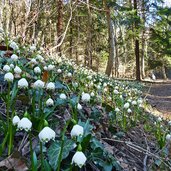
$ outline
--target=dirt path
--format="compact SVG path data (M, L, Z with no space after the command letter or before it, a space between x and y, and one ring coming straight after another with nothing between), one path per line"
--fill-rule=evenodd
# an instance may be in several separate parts
M168 81L163 83L154 83L150 85L148 85L149 91L146 95L147 95L147 99L150 104L165 116L166 116L170 115L171 117L171 80Z

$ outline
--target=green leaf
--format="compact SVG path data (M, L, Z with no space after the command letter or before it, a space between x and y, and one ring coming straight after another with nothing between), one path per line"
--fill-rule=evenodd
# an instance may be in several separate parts
M48 152L48 156L49 162L51 166L55 171L58 166L58 161L61 149L61 141L55 141L49 148ZM70 151L74 149L74 141L67 139L65 140L64 141L64 146L62 155L62 159L64 159L68 156Z

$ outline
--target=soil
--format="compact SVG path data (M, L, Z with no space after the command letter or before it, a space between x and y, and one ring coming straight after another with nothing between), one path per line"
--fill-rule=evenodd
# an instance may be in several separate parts
M162 117L171 118L171 80L169 80L161 83L158 82L154 83L152 83L147 85L148 91L148 93L146 93L146 98L153 108L154 108L162 114L164 116Z

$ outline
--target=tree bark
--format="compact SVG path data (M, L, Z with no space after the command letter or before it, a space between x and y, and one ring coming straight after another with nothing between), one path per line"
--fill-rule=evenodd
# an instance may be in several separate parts
M63 25L63 0L57 0L57 9L58 13L57 22L57 44L61 41L62 37ZM60 45L57 49L57 53L58 53L60 57L61 55L61 47Z
M136 64L136 80L140 81L141 80L140 73L140 60L139 45L139 37L140 36L136 35L135 42L135 47L134 52L135 50ZM134 0L134 6L135 14L138 18L137 5L137 0ZM135 23L135 31L137 32L138 28L138 23L136 18ZM137 34L139 33L135 33Z
M106 14L108 29L108 34L109 50L109 55L106 69L105 73L109 76L110 76L113 66L114 58L114 32L113 25L110 14L110 9L107 5L106 0L103 1L105 6Z

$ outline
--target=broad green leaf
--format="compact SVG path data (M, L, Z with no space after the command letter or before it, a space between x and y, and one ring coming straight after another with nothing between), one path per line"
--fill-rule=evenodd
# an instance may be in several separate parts
M48 154L49 163L54 170L56 170L58 166L58 162L61 149L61 141L56 141L49 147L48 151L47 155ZM74 142L72 140L66 139L64 141L64 146L62 155L62 159L64 159L68 156L70 151L74 149Z

